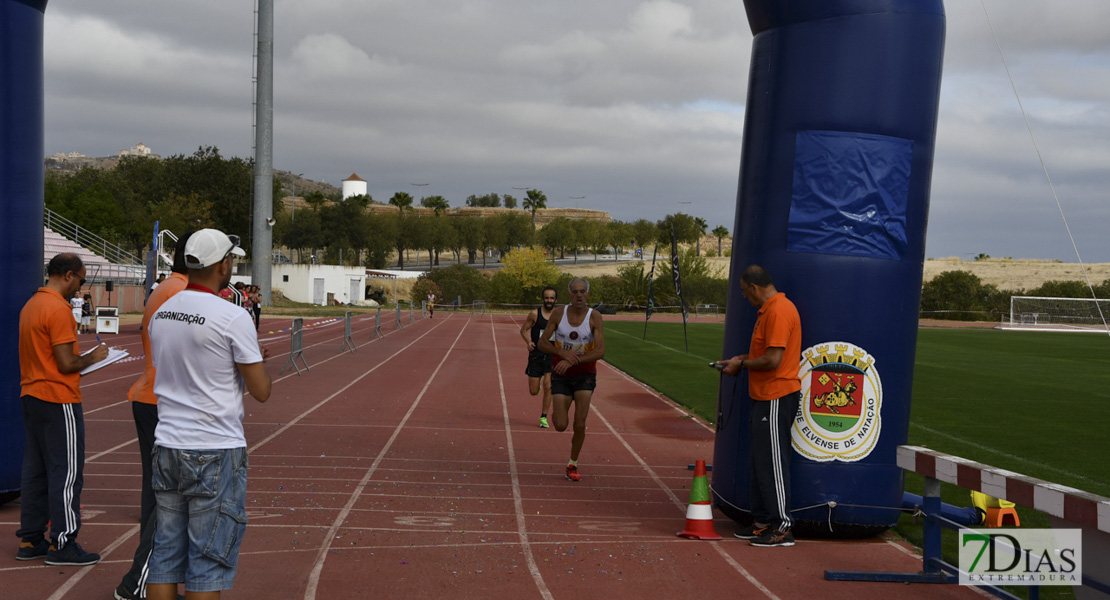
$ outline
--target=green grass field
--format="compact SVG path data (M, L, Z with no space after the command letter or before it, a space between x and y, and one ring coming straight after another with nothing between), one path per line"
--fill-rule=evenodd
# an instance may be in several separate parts
M908 442L1109 497L1110 479L1101 450L1110 420L1110 340L1099 334L1032 333L961 329L923 329L919 331ZM689 323L689 353L685 351L681 323L649 323L646 341L642 341L644 323L606 322L606 360L713 423L716 419L718 374L706 364L720 358L724 332L723 323ZM917 546L921 541L920 526L907 514L894 530ZM960 506L970 505L967 491L955 486L943 485L943 501ZM1023 527L1049 527L1046 515L1018 507ZM920 494L924 483L920 475L906 474L906 490ZM955 533L945 533L946 558L955 562ZM1041 591L1044 598L1072 597L1068 587Z

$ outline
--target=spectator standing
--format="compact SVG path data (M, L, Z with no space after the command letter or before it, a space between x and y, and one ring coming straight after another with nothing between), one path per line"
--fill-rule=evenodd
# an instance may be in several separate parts
M135 551L130 569L124 576L114 592L115 600L134 600L146 597L146 579L154 534L155 496L151 486L152 470L151 454L153 449L158 418L157 399L153 390L156 373L152 359L152 350L149 329L151 318L168 299L185 289L188 281L184 257L184 250L190 233L177 240L171 273L148 298L141 323L141 335L145 362L143 372L128 391L139 446L142 477L140 501L140 529L139 544Z
M48 565L86 566L98 563L100 556L82 549L76 540L81 526L80 502L85 454L85 435L80 386L80 370L108 357L108 348L101 344L84 356L79 354L70 300L85 283L86 267L76 254L64 253L51 258L47 267L48 282L34 293L20 312L18 348L21 378L21 402L26 438L21 480L20 543L16 558L23 561L45 558ZM46 539L48 523L50 540Z
M185 261L190 273L187 288L165 302L151 319L150 334L156 376L153 390L159 402L159 422L155 432L152 484L156 498L156 525L146 593L151 600L174 600L178 583L185 583L186 596L196 594L213 599L232 587L237 570L239 550L246 525L247 452L242 423L244 412L243 387L260 403L268 400L272 381L265 369L266 352L259 346L249 315L219 299L214 292L229 285L234 257L246 255L234 238L212 228L194 232L185 245Z

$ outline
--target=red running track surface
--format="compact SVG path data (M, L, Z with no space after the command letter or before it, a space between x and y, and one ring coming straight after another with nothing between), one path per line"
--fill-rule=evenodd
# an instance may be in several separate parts
M276 380L271 399L262 405L247 396L245 425L250 452L248 524L234 589L224 592L223 598L313 599L318 598L692 598L965 598L977 593L963 587L824 581L824 569L918 571L921 559L903 544L886 538L861 541L800 540L794 548L757 549L731 537L732 522L718 515L715 528L727 539L715 543L680 539L692 475L686 465L712 456L713 428L608 365L601 366L580 464L583 481L574 484L564 478L571 433L538 428L540 400L527 394L526 351L518 332L523 317L437 313L435 320L418 320L396 331L385 319L385 338L373 341L373 317L356 317L352 331L358 352L341 352L343 323L322 319L304 332L304 356L311 370L277 375L288 358L287 320L266 319L261 337L271 354L267 367ZM6 598L108 598L128 567L137 541L140 479L138 450L126 392L143 365L138 360L102 369L83 380L87 443L81 544L105 556L100 564L89 568L52 567L9 560L0 567L0 581ZM128 327L110 342L141 354L137 327ZM0 507L0 524L11 533L18 529L18 502Z

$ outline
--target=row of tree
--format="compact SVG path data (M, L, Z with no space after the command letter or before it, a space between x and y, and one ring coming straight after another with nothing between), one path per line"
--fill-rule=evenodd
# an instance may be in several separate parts
M422 205L435 209L434 216L425 216L411 212L412 197L400 191L389 202L399 208L397 212L366 211L372 201L369 196L361 195L278 216L274 229L274 244L292 249L291 261L299 263L311 262L314 250L322 249L325 254L316 261L331 264L361 264L381 269L395 261L403 269L406 252L426 253L433 265L439 265L440 253L452 253L456 262L461 262L465 251L467 263L472 264L506 254L510 249L534 245L547 249L551 257L584 252L593 253L595 262L602 253L622 254L634 247L651 249L656 242L669 249L672 225L678 242L697 246L703 232L696 219L682 213L671 215L656 223L642 218L634 222L583 220L573 220L559 216L537 231L526 212L508 211L489 216L445 216L446 200L438 196L423 198ZM728 235L727 229L719 228L713 232L720 239Z
M418 201L405 191L394 194L387 203L399 209L393 215L366 210L375 201L367 194L343 199L314 190L303 197L310 209L286 213L281 210L282 184L276 177L273 184L274 244L294 249L294 261L309 262L317 249L324 250L323 262L357 264L384 267L395 260L403 269L406 251L427 251L437 265L440 252L451 252L459 262L464 251L470 264L521 246L539 245L553 254L592 252L596 257L612 248L620 253L632 247L649 248L657 241L669 245L672 228L679 243L694 244L698 253L707 228L706 220L677 212L656 223L643 219L628 223L558 218L536 231L536 211L547 207L547 196L538 189L526 190L518 211L512 210L486 217L445 217L450 203L441 195L422 197L419 204L434 211L434 217L421 217L409 209ZM216 147L201 147L192 156L177 155L166 158L124 157L114 169L84 168L76 172L48 171L44 187L46 207L141 257L150 245L154 223L178 233L208 226L242 236L246 251L251 249L254 161L223 157ZM517 208L517 198L493 193L467 197L467 206ZM729 231L720 226L712 232L720 243Z
M216 147L201 147L191 156L177 155L161 159L145 157L123 157L114 169L105 170L87 166L74 173L49 170L45 176L44 199L46 207L113 243L141 257L150 244L155 221L159 221L161 228L179 232L200 227L214 227L244 237L244 248L249 251L252 220L254 161L237 158L223 158ZM274 179L273 210L280 211L281 183Z
M505 255L503 267L491 275L458 264L423 273L411 290L411 300L418 303L431 291L448 303L459 299L465 304L480 300L490 303L536 305L545 286L554 286L561 298L565 296L567 285L574 275L561 271L548 261L541 248L533 246L514 249ZM651 274L644 261L631 261L620 267L617 275L589 276L591 304L603 303L612 307L641 309L647 306ZM692 249L679 251L679 266L682 277L684 299L691 308L699 304L717 304L723 311L728 294L729 281L703 257L697 256ZM656 307L678 307L679 301L673 283L669 257L656 265L652 295Z
M1010 312L1011 296L1028 296L1058 298L1092 298L1092 290L1084 281L1048 281L1033 289L1001 290L993 284L983 283L979 277L966 271L946 271L923 284L920 308L921 317L928 318L968 321L996 321ZM1093 295L1098 298L1110 298L1110 280L1094 285Z

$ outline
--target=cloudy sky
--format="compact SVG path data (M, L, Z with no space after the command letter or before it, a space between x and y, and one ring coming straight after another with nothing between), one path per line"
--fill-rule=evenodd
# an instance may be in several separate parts
M536 187L547 193L549 206L597 208L621 219L656 218L681 210L732 228L752 35L740 0L435 0L275 0L274 167L335 185L354 171L368 181L372 197L385 202L395 191L444 196L456 207L470 194L522 192L513 188ZM100 157L143 142L161 155L190 154L200 146L216 145L225 156L250 156L252 147L253 1L50 0L46 13L46 153L77 151ZM981 0L948 0L947 44L926 256L969 258L981 253L1002 257L1078 260L994 43ZM1110 32L1110 3L1105 0L984 0L1083 261L1110 263Z

